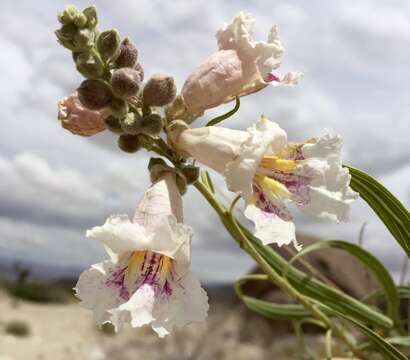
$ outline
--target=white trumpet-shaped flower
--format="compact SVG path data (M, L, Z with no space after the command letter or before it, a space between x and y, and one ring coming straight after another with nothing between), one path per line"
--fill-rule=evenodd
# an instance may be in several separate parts
M293 243L298 248L292 216L286 206L286 202L293 202L303 213L339 222L349 220L350 204L358 195L349 187L350 175L347 169L342 166L340 153L342 142L340 137L327 134L321 138L309 140L303 143L288 143L286 132L275 123L262 117L255 125L245 131L234 130L217 127L211 127L183 130L177 133L171 133L173 143L182 154L188 155L224 175L229 189L241 195L246 203L245 215L255 223L256 235L264 244L273 243L280 245Z
M266 41L253 41L252 36L253 25L255 21L252 14L241 12L233 19L232 23L224 25L217 33L218 51L212 54L205 62L195 69L187 79L181 91L186 106L189 112L198 113L231 100L238 96L244 96L260 90L270 84L275 85L295 85L303 78L302 73L292 72L280 77L272 72L280 66L283 52L283 48L278 36L277 26L273 26L269 33Z
M132 222L126 215L114 216L109 217L104 225L95 227L87 232L87 238L100 240L106 248L111 259L94 265L81 274L75 289L76 295L81 301L81 305L93 311L97 324L112 323L117 331L126 323L130 323L133 328L148 324L162 337L170 333L174 326L182 326L191 322L204 320L207 316L208 306L207 295L190 270L190 245L192 232L190 227L182 223L182 200L175 182L175 175L167 171L146 193L136 212Z

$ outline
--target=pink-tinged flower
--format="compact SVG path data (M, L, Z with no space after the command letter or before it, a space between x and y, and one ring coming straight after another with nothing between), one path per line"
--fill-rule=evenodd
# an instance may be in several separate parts
M75 94L65 97L59 102L58 106L59 110L58 114L58 118L61 122L62 126L74 134L82 136L92 136L106 129L104 119L110 115L111 111L107 108L100 110L90 110L84 107L79 100L77 95Z
M182 326L191 322L204 320L207 316L208 306L207 295L190 270L190 245L192 232L190 227L182 223L182 200L176 184L175 174L167 171L146 193L138 207L132 222L126 215L112 216L104 224L87 231L87 238L100 240L104 244L111 259L95 265L81 274L76 287L76 296L81 299L81 305L93 311L97 324L112 323L117 331L126 323L130 323L133 328L149 324L160 337L169 334L174 326Z
M245 131L233 130L217 127L211 127L183 130L179 133L171 133L173 143L182 153L187 154L224 175L229 189L241 195L246 203L245 215L255 223L256 235L264 244L273 243L280 245L293 243L298 248L292 216L286 206L287 202L293 202L300 210L306 214L339 222L349 220L350 204L358 195L349 187L350 173L342 165L340 152L342 144L340 136L325 135L321 138L309 140L303 143L288 143L286 132L276 124L263 117L256 124Z
M302 73L288 73L282 79L272 72L280 66L283 52L283 47L279 40L276 25L271 30L266 41L253 41L251 36L254 23L254 19L251 14L242 12L229 24L225 24L216 34L219 51L213 54L188 77L181 92L187 108L190 113L200 113L207 109L214 107L231 100L238 96L244 96L260 90L269 84L278 85L296 85L302 77Z

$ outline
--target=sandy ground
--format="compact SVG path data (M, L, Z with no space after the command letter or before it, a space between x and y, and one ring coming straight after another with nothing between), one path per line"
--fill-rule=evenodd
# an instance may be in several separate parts
M151 360L213 360L224 359L247 360L252 359L259 360L267 359L284 360L294 358L296 339L290 335L284 335L286 326L280 325L281 338L276 334L279 330L257 317L244 320L240 308L231 304L212 304L209 318L205 323L192 324L175 332L164 339L159 339L149 327L138 329L126 328L119 334L108 334L98 329L94 324L90 312L79 307L77 303L59 304L40 304L21 301L17 303L5 294L0 292L0 360L134 360L138 359ZM27 324L30 332L28 336L16 336L6 332L6 325L16 321L21 321ZM322 337L315 337L315 341L323 342Z

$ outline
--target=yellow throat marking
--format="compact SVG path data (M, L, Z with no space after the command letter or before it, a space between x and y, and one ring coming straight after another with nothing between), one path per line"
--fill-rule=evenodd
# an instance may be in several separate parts
M133 283L135 282L137 274L139 273L141 266L144 261L145 253L147 252L143 251L134 251L130 258L128 262L128 266L125 274L124 283L127 288L130 289Z
M264 168L276 170L286 172L290 172L295 170L297 166L297 162L298 161L294 160L281 159L275 156L265 156L262 160L260 164L260 166L264 167Z
M275 195L280 196L289 197L292 195L291 194L287 188L282 184L280 182L263 175L257 173L254 178L254 181L262 188L263 188L268 195Z

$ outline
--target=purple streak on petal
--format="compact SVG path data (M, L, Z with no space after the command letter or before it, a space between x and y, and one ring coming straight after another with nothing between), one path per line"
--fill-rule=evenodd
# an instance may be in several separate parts
M309 176L292 173L288 173L279 171L271 171L267 176L272 179L279 182L285 186L294 196L293 200L300 204L304 204L308 203L310 199L309 196L311 179Z
M271 82L275 81L276 82L280 82L280 81L279 77L278 77L272 73L269 73L266 75L265 82Z
M256 205L266 216L270 216L275 215L286 221L290 221L292 218L286 207L275 204L271 201L264 195L263 191L260 187L253 183L253 191L256 197Z
M164 284L163 291L164 294L168 296L172 295L172 289L170 284L167 279Z
M127 300L129 299L129 292L125 285L124 286L125 272L127 268L128 267L123 267L125 268L117 269L118 270L112 272L105 283L106 286L111 287L115 287L119 289L119 295L122 299Z

